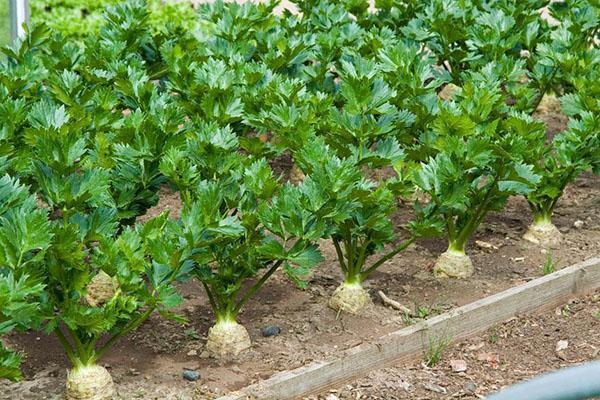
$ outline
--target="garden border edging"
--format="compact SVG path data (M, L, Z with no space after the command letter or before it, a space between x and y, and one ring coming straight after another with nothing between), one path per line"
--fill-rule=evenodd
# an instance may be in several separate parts
M594 257L587 260L479 300L383 336L377 340L359 345L344 351L338 358L327 361L319 361L293 370L280 372L265 380L225 396L220 397L216 400L246 400L250 399L279 400L295 399L322 391L345 383L369 372L420 355L431 338L450 339L452 342L463 339L485 330L518 314L538 312L553 308L575 296L580 295L600 287L600 257Z

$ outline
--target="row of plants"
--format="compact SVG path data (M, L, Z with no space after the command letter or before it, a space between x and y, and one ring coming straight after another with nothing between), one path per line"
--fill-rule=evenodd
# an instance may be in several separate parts
M82 41L89 36L98 34L103 24L103 16L106 9L117 5L121 2L114 0L31 0L29 4L32 24L37 25L43 24L70 40ZM151 0L147 2L149 24L153 32L165 32L177 26L193 33L201 28L200 21L194 18L194 8L191 2L168 1L158 0Z
M97 363L116 341L137 328L153 313L184 323L185 319L173 311L183 301L173 284L195 278L202 284L215 317L205 348L216 357L234 356L251 346L249 334L236 318L251 298L279 269L301 288L322 259L317 245L322 238L333 242L343 280L328 302L334 309L358 314L370 299L361 284L379 267L422 237L445 236L449 246L434 265L435 276L465 278L474 272L465 250L469 240L490 211L500 211L510 196L525 195L535 217L526 237L544 246L559 239L550 215L566 186L585 170L600 171L599 96L598 8L593 1L558 2L536 1L380 1L372 14L364 1L305 1L297 4L301 14L274 15L275 3L217 3L198 6L194 31L178 23L156 29L149 4L133 0L108 9L97 34L70 41L43 25L31 27L26 38L4 52L8 58L0 66L0 254L0 333L33 328L56 336L73 366L67 381L67 399L110 398L115 391L109 372ZM531 116L548 93L559 97L570 127L548 140L543 123ZM135 220L158 202L158 189L167 184L179 192L182 202L181 217L173 218L165 212L141 224ZM19 355L2 347L0 354L0 377L19 379ZM413 218L400 228L390 220L400 207L413 209ZM540 16L541 7L548 7L557 24ZM293 162L281 172L282 159Z

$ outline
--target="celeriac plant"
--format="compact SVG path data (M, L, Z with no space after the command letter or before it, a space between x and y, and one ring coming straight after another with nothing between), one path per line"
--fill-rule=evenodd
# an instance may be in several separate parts
M157 168L163 149L177 133L179 124L183 122L183 115L168 93L164 93L151 78L141 50L153 47L144 22L145 11L138 1L110 11L100 38L104 44L101 49L92 46L83 50L55 36L51 37L43 27L33 28L21 44L6 50L8 57L0 72L0 96L4 112L0 117L0 154L6 157L5 169L35 188L30 160L36 145L39 121L48 121L66 135L79 136L79 146L87 149L86 166L94 165L108 170L110 174L110 193L116 203L122 225L130 224L158 201L157 192L164 180ZM132 19L139 18L132 32L135 37L123 31L123 25Z
M404 35L422 44L437 56L438 64L446 69L450 75L453 86L463 86L464 71L480 68L491 62L507 65L520 61L525 68L521 79L504 88L510 95L510 99L521 112L533 113L543 98L558 82L555 69L547 63L541 61L545 58L537 52L550 42L553 26L541 16L540 9L548 5L550 0L530 0L519 2L500 0L492 3L478 0L458 1L449 1L435 0L427 4L406 26L401 28Z
M523 238L529 241L544 246L553 246L559 244L561 237L560 232L552 222L553 211L568 184L572 182L582 173L591 169L597 173L600 169L600 122L599 118L600 106L597 98L600 93L598 59L598 51L590 51L587 57L579 60L580 72L573 75L569 83L576 89L561 98L562 111L570 117L568 128L554 136L550 144L540 143L527 154L528 160L535 166L535 170L542 178L533 191L526 196L533 215L533 221Z
M64 106L59 106L46 97L31 106L26 116L28 126L23 140L27 143L28 165L21 159L25 178L31 183L31 192L14 180L6 190L24 198L22 212L16 207L2 219L0 266L3 276L14 276L17 280L29 276L41 286L38 321L40 330L58 337L72 366L67 378L67 399L109 399L115 391L108 370L96 364L115 342L135 329L155 311L170 316L167 310L181 301L169 284L180 277L185 263L179 261L176 254L163 254L160 240L165 218L149 222L145 228L127 228L123 226L118 204L111 194L111 170L97 166L88 139L81 134L80 118L72 118Z
M409 225L407 238L398 245L391 218L399 199L410 194L413 185L410 179L414 163L405 161L406 155L399 142L398 137L411 143L417 138L411 136L409 129L417 118L407 109L399 109L394 106L397 94L381 76L381 64L356 55L352 61L342 60L342 68L339 72L339 99L320 123L319 137L308 140L306 145L296 155L297 162L308 177L304 182L312 188L313 196L335 202L340 209L330 221L331 229L330 237L335 247L344 281L334 293L329 303L332 308L352 313L361 312L368 300L368 295L362 284L377 268L410 245L418 237L435 233L439 225L433 218L434 207L418 208L416 218ZM418 80L404 79L405 85L397 84L398 89L407 92L410 85L416 93L420 91L434 93L435 85L430 86ZM407 108L420 102L421 98L417 95L401 104ZM372 260L368 258L383 250L385 246L393 243L393 248ZM420 74L421 70L417 67L416 72L406 71L405 75Z
M228 127L222 128L214 124L197 125L190 122L186 130L185 143L171 149L161 163L161 170L180 191L183 204L182 214L177 226L163 239L168 243L177 243L177 249L193 265L190 274L202 283L215 316L215 324L209 331L206 349L217 357L236 355L251 346L247 330L237 322L238 316L246 304L277 270L281 269L297 284L303 287L311 270L322 258L313 242L323 236L326 225L319 219L324 207L314 204L301 188L290 184L282 185L264 159L255 159L241 152L237 135Z
M47 187L38 193L44 203L39 203L26 187L7 177L2 180L2 207L10 206L0 222L0 240L2 247L0 254L0 300L9 302L2 313L2 328L21 327L39 329L58 338L72 366L67 379L67 399L111 399L114 394L113 382L109 372L97 363L115 342L135 329L157 309L167 316L167 309L178 304L180 299L170 286L183 265L177 265L177 256L160 254L160 242L152 239L161 237L162 225L152 221L143 229L134 230L129 228L118 234L118 222L116 210L106 203L106 198L90 187L97 184L96 191L106 190L108 185L106 173L100 170L90 170L57 176L57 170L47 165L42 159L34 161L53 184L54 193L49 192ZM12 369L16 360L13 355L7 360ZM77 184L80 190L70 190ZM168 260L169 264L161 264L161 260ZM66 189L73 197L64 194Z
M335 204L335 209L326 217L330 227L328 236L335 247L337 258L344 280L330 298L329 306L336 310L356 314L362 312L370 300L362 283L383 264L407 248L419 237L437 235L441 230L441 223L436 218L436 206L415 207L415 217L407 225L404 239L399 241L391 218L397 209L398 199L409 195L413 186L410 180L410 170L404 162L404 154L395 139L385 139L377 142L369 148L351 148L353 154L341 159L332 148L326 145L322 137L313 139L298 155L298 162L307 175L303 183L310 191L311 198L323 203ZM365 172L389 174L385 167L393 170L393 177L377 179L365 176Z
M433 144L438 153L427 160L415 175L415 180L418 187L429 196L431 203L436 205L445 222L449 249L439 257L434 267L435 276L463 278L472 274L474 270L471 260L465 253L467 243L490 211L501 210L510 195L526 195L533 191L540 178L524 160L529 151L545 139L544 125L523 114L510 113L502 87L505 83L493 73L494 65L488 65L478 72L472 72L452 101L442 103L440 113L432 125L432 132L435 137Z
M35 265L44 255L45 250L49 247L50 236L41 232L39 237L24 237L30 240L27 244L20 246L18 253L12 253L10 246L4 247L0 250L0 335L4 335L15 329L25 329L37 326L40 320L39 301L44 288L39 277L35 275ZM0 180L0 242L5 246L9 238L17 233L23 234L25 229L32 227L39 228L39 221L43 221L47 215L45 211L35 209L35 199L27 193L26 189L21 186L6 174ZM0 340L0 379L18 380L22 378L21 372L19 368L21 359L19 354L5 347ZM9 262L10 254L19 256ZM24 226L19 224L25 222Z

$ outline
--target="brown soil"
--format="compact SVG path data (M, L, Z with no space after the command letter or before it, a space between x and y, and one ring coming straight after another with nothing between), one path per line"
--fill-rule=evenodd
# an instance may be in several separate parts
M477 399L513 383L528 379L536 375L586 361L597 359L600 349L600 291L596 294L573 300L551 312L536 316L520 316L490 329L485 333L446 348L441 361L433 367L427 367L423 361L417 361L401 366L374 371L364 378L338 389L332 390L318 396L311 396L306 400L384 399L388 400L405 399Z
M333 246L324 240L321 247L326 259L312 278L311 285L305 290L293 290L291 284L281 275L275 275L249 303L240 316L240 321L249 331L254 346L235 361L218 361L202 356L207 331L214 319L200 284L192 282L179 286L186 300L181 310L190 322L184 327L154 315L135 333L118 344L101 362L110 369L122 399L209 399L271 376L274 372L296 368L316 360L332 358L341 351L400 328L411 322L397 312L382 305L376 294L381 289L391 298L415 310L424 318L467 303L542 275L541 266L550 254L559 268L600 254L600 181L587 173L569 187L558 205L554 222L563 234L564 240L560 247L546 252L520 239L532 217L523 198L511 198L504 212L491 214L473 239L484 243L471 243L467 251L475 266L475 275L470 280L437 280L432 277L432 267L437 256L447 248L443 239L422 239L379 269L366 284L374 301L368 313L358 316L338 315L326 306L329 297L341 280ZM38 332L10 336L10 344L26 353L24 368L26 380L18 384L0 383L0 399L61 399L68 364L57 341ZM413 385L416 398L434 398L435 392L419 392L419 385L404 376L406 370L416 377L427 377L446 386L447 393L457 393L476 371L486 366L475 362L478 353L485 350L474 351L474 360L460 344L446 359L461 357L467 360L470 369L462 376L448 373L446 363L428 371L417 364L411 369L382 371L382 385L390 385L390 392L407 380ZM498 345L485 345L490 352L500 352L503 345L514 359L526 355L526 347L513 347L511 343L519 329L532 341L531 346L564 338L550 330L545 337L546 325L534 318L511 322L501 326ZM555 368L561 363L533 356L519 368L503 364L511 356L503 354L498 369L490 368L490 380L474 379L478 394L546 368ZM169 189L163 189L160 205L149 212L149 217L169 207L173 216L179 213L179 199ZM579 328L567 324L572 349L581 349L577 343L590 342L595 336L589 334L589 325ZM259 331L267 325L278 325L283 329L280 335L265 339ZM185 368L200 372L201 380L187 383L181 376ZM558 130L557 123L564 124L561 118L548 118L549 132ZM399 225L406 221L410 213L404 210L393 219ZM536 329L519 328L522 321L537 324ZM363 386L366 379L348 389L368 391ZM401 393L393 397L383 393L380 397L361 398L407 398ZM588 316L588 312L576 311L571 318ZM583 303L573 303L573 308L592 302L589 298ZM575 220L581 220L584 225L574 228ZM582 355L568 352L573 359Z

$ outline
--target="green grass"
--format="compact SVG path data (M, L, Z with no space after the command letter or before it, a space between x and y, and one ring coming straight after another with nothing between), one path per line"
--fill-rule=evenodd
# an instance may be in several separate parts
M9 1L5 0L0 0L0 46L3 46L9 43L10 37L10 31L9 8Z
M430 336L424 350L424 360L425 364L429 367L433 367L439 363L442 359L444 353L452 341L450 337L447 336L437 337Z
M543 275L547 275L552 273L556 271L556 265L558 261L558 260L554 261L551 254L549 253L548 252L547 258L543 266L542 267L542 271Z

